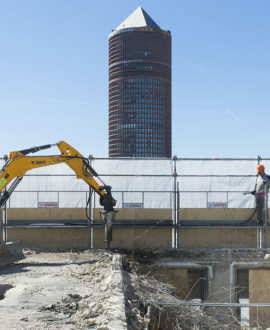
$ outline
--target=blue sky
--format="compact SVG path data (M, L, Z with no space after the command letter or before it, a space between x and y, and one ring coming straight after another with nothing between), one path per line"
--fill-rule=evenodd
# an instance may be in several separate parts
M140 5L162 29L172 32L172 154L182 158L195 158L220 157L244 158L260 156L270 158L270 113L269 109L270 65L269 18L270 0L178 0L172 1L146 0L138 1L128 0L101 1L83 0L0 0L0 101L1 125L0 158L11 151L65 140L85 156L108 157L108 34L115 28ZM49 154L58 154L56 147Z

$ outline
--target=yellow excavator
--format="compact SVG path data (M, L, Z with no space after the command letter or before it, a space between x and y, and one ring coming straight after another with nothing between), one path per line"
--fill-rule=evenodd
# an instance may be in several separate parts
M111 193L111 187L106 185L100 178L96 172L89 163L89 159L82 156L79 152L64 141L62 141L51 145L50 144L18 151L10 152L9 158L8 158L0 173L0 193L2 192L0 200L0 208L4 207L10 196L22 179L26 172L32 169L47 166L65 163L76 173L77 179L82 179L99 195L100 201L99 199L100 204L104 209L101 213L101 219L105 224L105 241L109 243L112 239L112 228L116 213L114 209L116 202ZM53 147L53 146L57 146L61 153L60 155L42 156L26 156L29 154ZM10 182L11 184L8 189L5 189ZM101 184L99 184L95 177L99 180Z

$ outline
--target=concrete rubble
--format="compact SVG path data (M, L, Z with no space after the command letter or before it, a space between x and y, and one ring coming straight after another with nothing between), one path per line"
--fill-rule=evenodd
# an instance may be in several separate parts
M24 256L22 250L22 245L21 241L17 240L18 241L3 243L5 244L0 244L0 267L11 264L11 263L24 259Z
M0 294L2 289L0 304L0 323L2 329L82 329L89 328L102 330L109 329L126 329L125 302L123 288L123 283L121 261L121 256L115 255L102 251L64 252L42 252L30 250L24 250L26 258L17 263L0 269Z

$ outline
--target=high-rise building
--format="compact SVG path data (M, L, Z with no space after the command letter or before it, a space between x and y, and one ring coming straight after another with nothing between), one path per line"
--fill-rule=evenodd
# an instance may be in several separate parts
M171 33L160 28L142 8L139 7L109 35L109 157L171 157Z

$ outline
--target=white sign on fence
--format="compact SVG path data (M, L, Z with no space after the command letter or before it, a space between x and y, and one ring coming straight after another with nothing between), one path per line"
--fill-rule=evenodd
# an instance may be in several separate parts
M141 203L123 203L123 208L143 208L143 204Z
M208 208L228 208L228 203L226 202L208 202L207 205Z
M58 202L38 202L38 208L57 208L59 207Z

